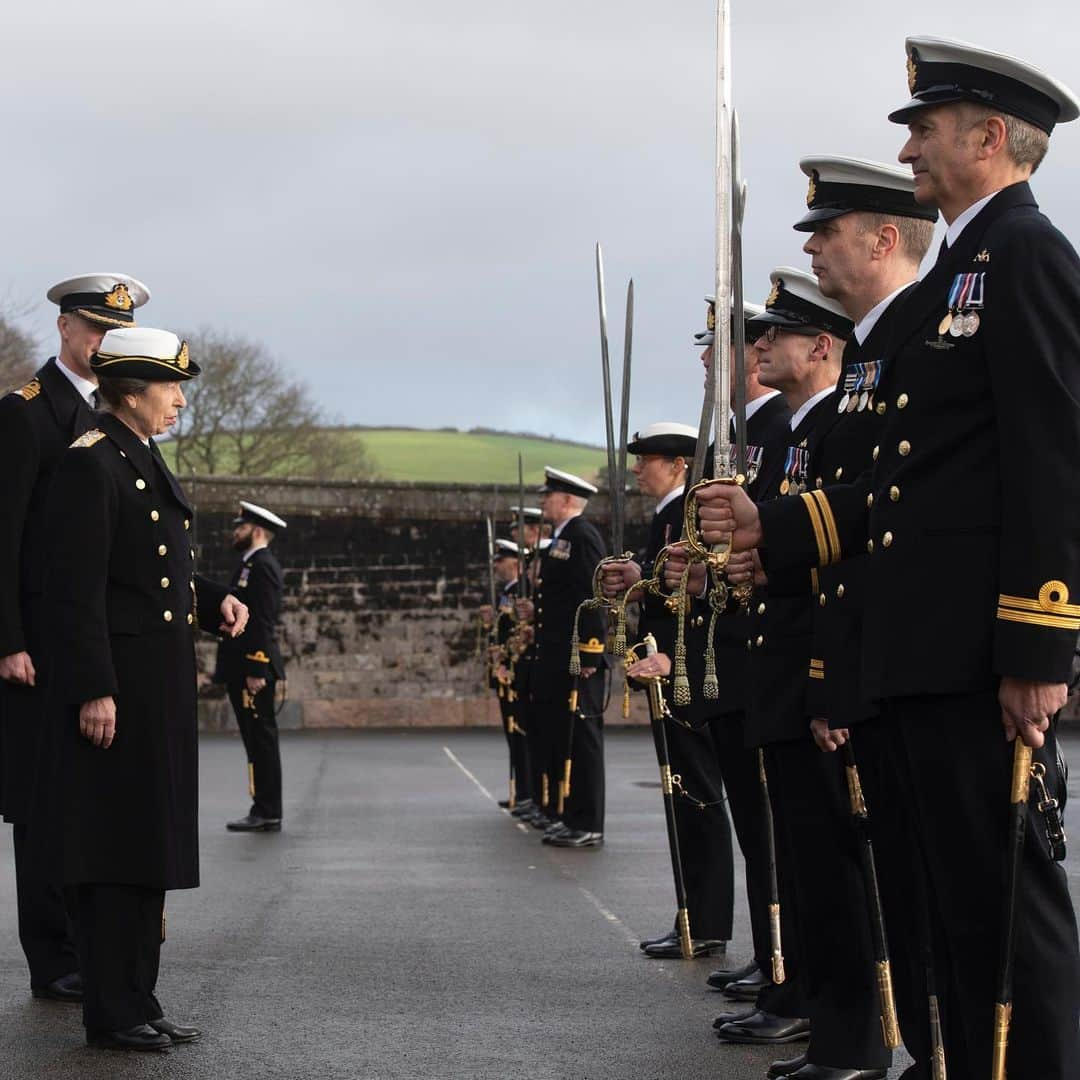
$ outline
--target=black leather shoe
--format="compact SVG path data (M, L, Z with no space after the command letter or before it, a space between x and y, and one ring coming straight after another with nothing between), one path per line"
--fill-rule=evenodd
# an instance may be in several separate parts
M58 978L42 987L31 987L33 998L70 1003L78 1003L83 1001L83 992L80 972L73 972Z
M569 831L565 825L560 821L552 821L544 831L542 838L543 843L550 843L553 838Z
M201 1030L193 1026L176 1024L163 1017L149 1022L149 1026L159 1033L167 1036L174 1044L193 1042L199 1040L202 1034Z
M807 1064L807 1056L805 1052L796 1058L776 1061L770 1067L766 1074L768 1080L779 1080L788 1076Z
M500 809L508 809L510 805L509 800L507 799L505 800L498 800L497 804Z
M148 1024L142 1024L123 1031L112 1031L87 1032L87 1043L95 1048L132 1051L166 1051L172 1044L168 1036L157 1031Z
M878 1069L864 1070L823 1066L807 1063L798 1070L786 1075L786 1080L885 1080L888 1070Z
M546 830L552 823L550 818L541 810L537 809L530 817L526 819L526 823L538 830Z
M729 983L724 989L724 993L733 1000L744 1001L755 1001L761 992L772 984L771 979L761 971L755 968L754 972L744 978Z
M807 1038L810 1032L810 1021L806 1018L796 1018L782 1017L759 1010L745 1020L724 1024L717 1032L718 1036L728 1042L752 1045L778 1045L801 1040Z
M243 818L227 823L226 827L228 831L243 832L279 832L281 828L281 818L264 818L254 814L249 814Z
M665 944L672 941L678 942L678 934L677 929L673 928L664 935L653 939L646 939L639 941L639 949L643 951L651 946Z
M730 1023L738 1023L753 1016L756 1010L750 1009L745 1011L735 1012L725 1012L716 1017L713 1022L713 1028L718 1029Z
M663 942L648 946L644 951L649 958L682 958L681 942L677 938L672 941ZM725 950L727 942L714 939L692 939L692 959L711 955L715 952Z
M517 802L514 807L510 812L513 817L521 819L528 818L534 813L535 805L531 799L524 799Z
M752 962L737 969L720 969L713 972L706 978L707 985L714 989L721 990L725 988L730 984L748 978L758 971L756 962Z
M549 837L545 836L544 842L560 848L575 848L598 847L603 845L603 833L580 830L565 829L564 831Z

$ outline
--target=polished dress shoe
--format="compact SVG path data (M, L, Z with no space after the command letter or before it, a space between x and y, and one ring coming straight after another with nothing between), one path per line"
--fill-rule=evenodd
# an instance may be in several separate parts
M575 848L598 847L603 845L603 834L599 832L593 832L582 830L567 829L550 837L544 836L544 842L560 848Z
M277 832L281 830L281 818L266 818L253 814L249 814L240 819L228 822L226 826L228 831L243 832Z
M718 1029L730 1023L737 1023L747 1019L754 1015L756 1010L750 1009L744 1011L734 1012L725 1012L716 1017L713 1022L713 1028Z
M639 942L639 949L643 951L650 946L668 943L671 941L679 941L677 928L673 928L662 936L650 939L644 939Z
M510 812L513 817L521 819L528 818L534 813L535 805L531 799L523 799L515 804L514 808Z
M202 1034L201 1030L193 1026L176 1024L163 1017L149 1022L149 1026L159 1033L167 1036L173 1044L193 1042L199 1040Z
M524 821L529 825L538 830L546 830L552 823L550 818L539 809L537 809Z
M750 963L739 968L733 969L720 969L712 972L706 979L707 985L714 989L722 990L732 983L748 978L758 971L756 962L752 961Z
M83 1001L83 992L80 972L74 972L62 976L43 986L31 986L33 998L57 1001L68 1003L78 1003Z
M805 1052L796 1058L776 1061L771 1065L766 1074L767 1080L779 1080L788 1076L807 1064L807 1056Z
M729 1042L752 1045L779 1045L807 1038L810 1032L810 1022L808 1018L798 1018L782 1017L759 1010L746 1019L725 1024L716 1031L719 1037Z
M509 800L505 799L506 800L497 800L497 806L501 809L508 809L510 805Z
M646 947L645 954L651 958L668 958L675 959L682 958L682 951L679 938L673 940L657 943ZM715 952L726 949L726 941L715 939L692 939L692 959L711 955Z
M87 1043L95 1048L134 1051L166 1051L173 1044L168 1036L157 1031L148 1024L141 1024L123 1031L105 1031L87 1032Z
M799 1070L786 1074L785 1080L885 1080L888 1071L884 1069L859 1069L823 1066L806 1063Z
M567 827L560 821L552 821L544 831L542 838L542 842L546 844L551 842L554 837L561 835L569 831Z
M754 972L746 977L729 983L724 988L724 993L733 1000L744 1001L755 1001L763 989L772 985L771 978L755 967Z

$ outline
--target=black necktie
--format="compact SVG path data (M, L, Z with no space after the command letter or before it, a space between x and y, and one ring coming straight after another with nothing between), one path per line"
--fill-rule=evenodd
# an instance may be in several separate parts
M947 237L942 239L942 240L935 263L935 266L941 263L947 256L950 249L949 248Z
M100 410L100 396L99 392L96 388L91 392L90 399L90 407L96 411Z

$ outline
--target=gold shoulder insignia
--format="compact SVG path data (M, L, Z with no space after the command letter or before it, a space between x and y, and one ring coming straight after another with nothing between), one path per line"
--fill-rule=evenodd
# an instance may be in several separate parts
M106 437L105 432L99 429L90 429L70 444L70 448L84 448L91 447L101 440Z
M41 391L41 385L39 380L35 378L21 388L14 392L25 400L30 401L37 397Z

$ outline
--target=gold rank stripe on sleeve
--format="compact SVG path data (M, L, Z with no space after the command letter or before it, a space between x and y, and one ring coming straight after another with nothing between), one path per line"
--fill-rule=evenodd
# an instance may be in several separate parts
M825 678L824 661L817 659L810 659L809 676L811 679L824 680Z
M595 654L603 653L605 645L594 637L585 642L581 643L579 647L581 652Z
M71 443L69 448L88 448L105 438L105 432L99 429L90 429Z
M811 595L815 596L820 593L820 584L818 571L815 567L810 570L810 587Z
M270 663L270 658L261 650L254 653L245 655L245 659L256 662L263 663Z
M1000 594L997 618L1001 620L1075 632L1080 630L1080 605L1069 604L1069 590L1062 581L1048 581L1041 587L1037 599Z
M27 401L31 401L39 395L41 391L41 384L39 380L35 378L19 389L14 392Z
M841 551L837 527L826 493L822 490L815 489L801 494L801 498L805 504L818 547L819 565L826 566L840 561Z

